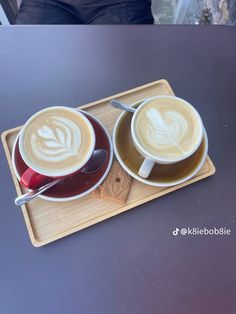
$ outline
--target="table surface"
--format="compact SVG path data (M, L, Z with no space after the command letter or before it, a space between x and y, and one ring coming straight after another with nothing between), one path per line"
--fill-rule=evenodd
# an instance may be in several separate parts
M236 195L234 182L236 174L236 121L236 80L236 28L225 27L163 26L54 26L14 27L0 29L0 131L23 124L31 115L42 108L53 105L77 106L162 78L168 79L177 96L183 97L195 106L201 114L209 136L209 153L217 168L216 174L212 177L172 193L41 248L35 248L31 245L20 209L14 206L15 190L2 146L1 150L0 171L1 175L0 196L1 203L0 210L0 313L6 314L77 313L119 314L142 313L154 314L185 313L197 314L206 313L223 314L236 313L236 252L235 247ZM181 228L231 228L231 236L173 236L172 232L176 227Z

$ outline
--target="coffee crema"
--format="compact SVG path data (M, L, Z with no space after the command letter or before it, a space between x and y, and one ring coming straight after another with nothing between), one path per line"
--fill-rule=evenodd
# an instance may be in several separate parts
M153 99L141 108L137 114L134 124L135 135L140 146L144 148L149 154L158 158L168 161L173 161L181 158L191 153L202 138L202 125L200 117L194 108L177 98L161 98L159 99Z
M68 108L58 107L43 110L38 114L30 119L25 126L24 131L22 144L23 156L28 165L40 173L46 173L50 176L61 176L73 172L86 162L88 156L91 152L91 148L93 136L93 130L88 121L87 123L82 116Z

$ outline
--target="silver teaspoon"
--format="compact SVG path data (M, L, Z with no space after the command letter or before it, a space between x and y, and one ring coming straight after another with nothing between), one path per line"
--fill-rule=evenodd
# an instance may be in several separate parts
M135 109L115 99L114 99L110 101L111 106L112 106L119 109L129 112L134 113L135 111Z
M39 188L40 189L33 190L20 196L15 199L15 204L18 206L20 206L32 200L37 197L37 196L41 194L55 185L62 181L63 180L57 179Z
M91 158L89 163L81 170L81 172L89 174L91 174L98 171L104 164L106 160L107 156L107 151L104 149L99 149L95 150ZM52 181L41 187L39 189L33 190L20 196L15 199L15 203L18 207L32 200L55 185L64 180L65 179L58 179L53 181Z

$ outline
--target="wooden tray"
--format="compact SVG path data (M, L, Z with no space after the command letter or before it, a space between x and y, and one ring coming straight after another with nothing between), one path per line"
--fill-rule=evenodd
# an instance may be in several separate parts
M35 247L39 247L75 232L85 228L151 200L207 177L215 173L215 167L208 156L206 161L199 173L192 179L178 186L163 188L151 187L133 179L129 195L126 204L122 205L112 201L96 199L89 195L77 200L66 202L50 202L39 198L21 207L30 238L32 243ZM107 128L111 132L115 122L120 113L120 111L109 106L109 101L113 98L117 98L129 104L148 97L158 95L175 95L167 81L163 80L159 80L143 86L100 100L81 107L98 118ZM13 172L11 160L11 153L14 141L21 127L17 127L3 132L2 137L3 144L6 155L11 171L18 195L21 195L23 190Z

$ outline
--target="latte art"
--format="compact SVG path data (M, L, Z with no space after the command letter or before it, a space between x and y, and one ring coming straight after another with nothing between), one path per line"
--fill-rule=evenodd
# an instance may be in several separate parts
M22 156L29 167L40 173L51 176L63 176L69 173L72 173L80 168L89 158L94 148L94 131L89 121L81 114L72 109L64 107L54 107L44 110L43 110L31 118L26 124L24 128L23 139L20 148Z
M152 99L141 107L137 112L134 123L134 128L135 136L141 148L143 148L149 154L155 158L158 158L162 160L171 161L177 160L191 153L200 142L202 137L202 124L199 116L195 109L178 98L165 97L161 98Z
M160 149L165 149L171 146L175 146L183 154L185 149L180 146L181 141L188 132L188 126L187 122L184 117L179 114L178 112L170 111L165 112L163 115L155 108L151 108L147 110L146 115L147 120L146 129L143 130L143 134L146 135L147 143L148 141L150 145L154 146L158 145Z
M70 157L76 156L80 148L81 142L81 131L78 125L72 121L66 118L61 117L53 116L50 121L50 125L44 125L31 135L31 143L32 149L34 153L39 159L47 161L61 161L65 160Z

